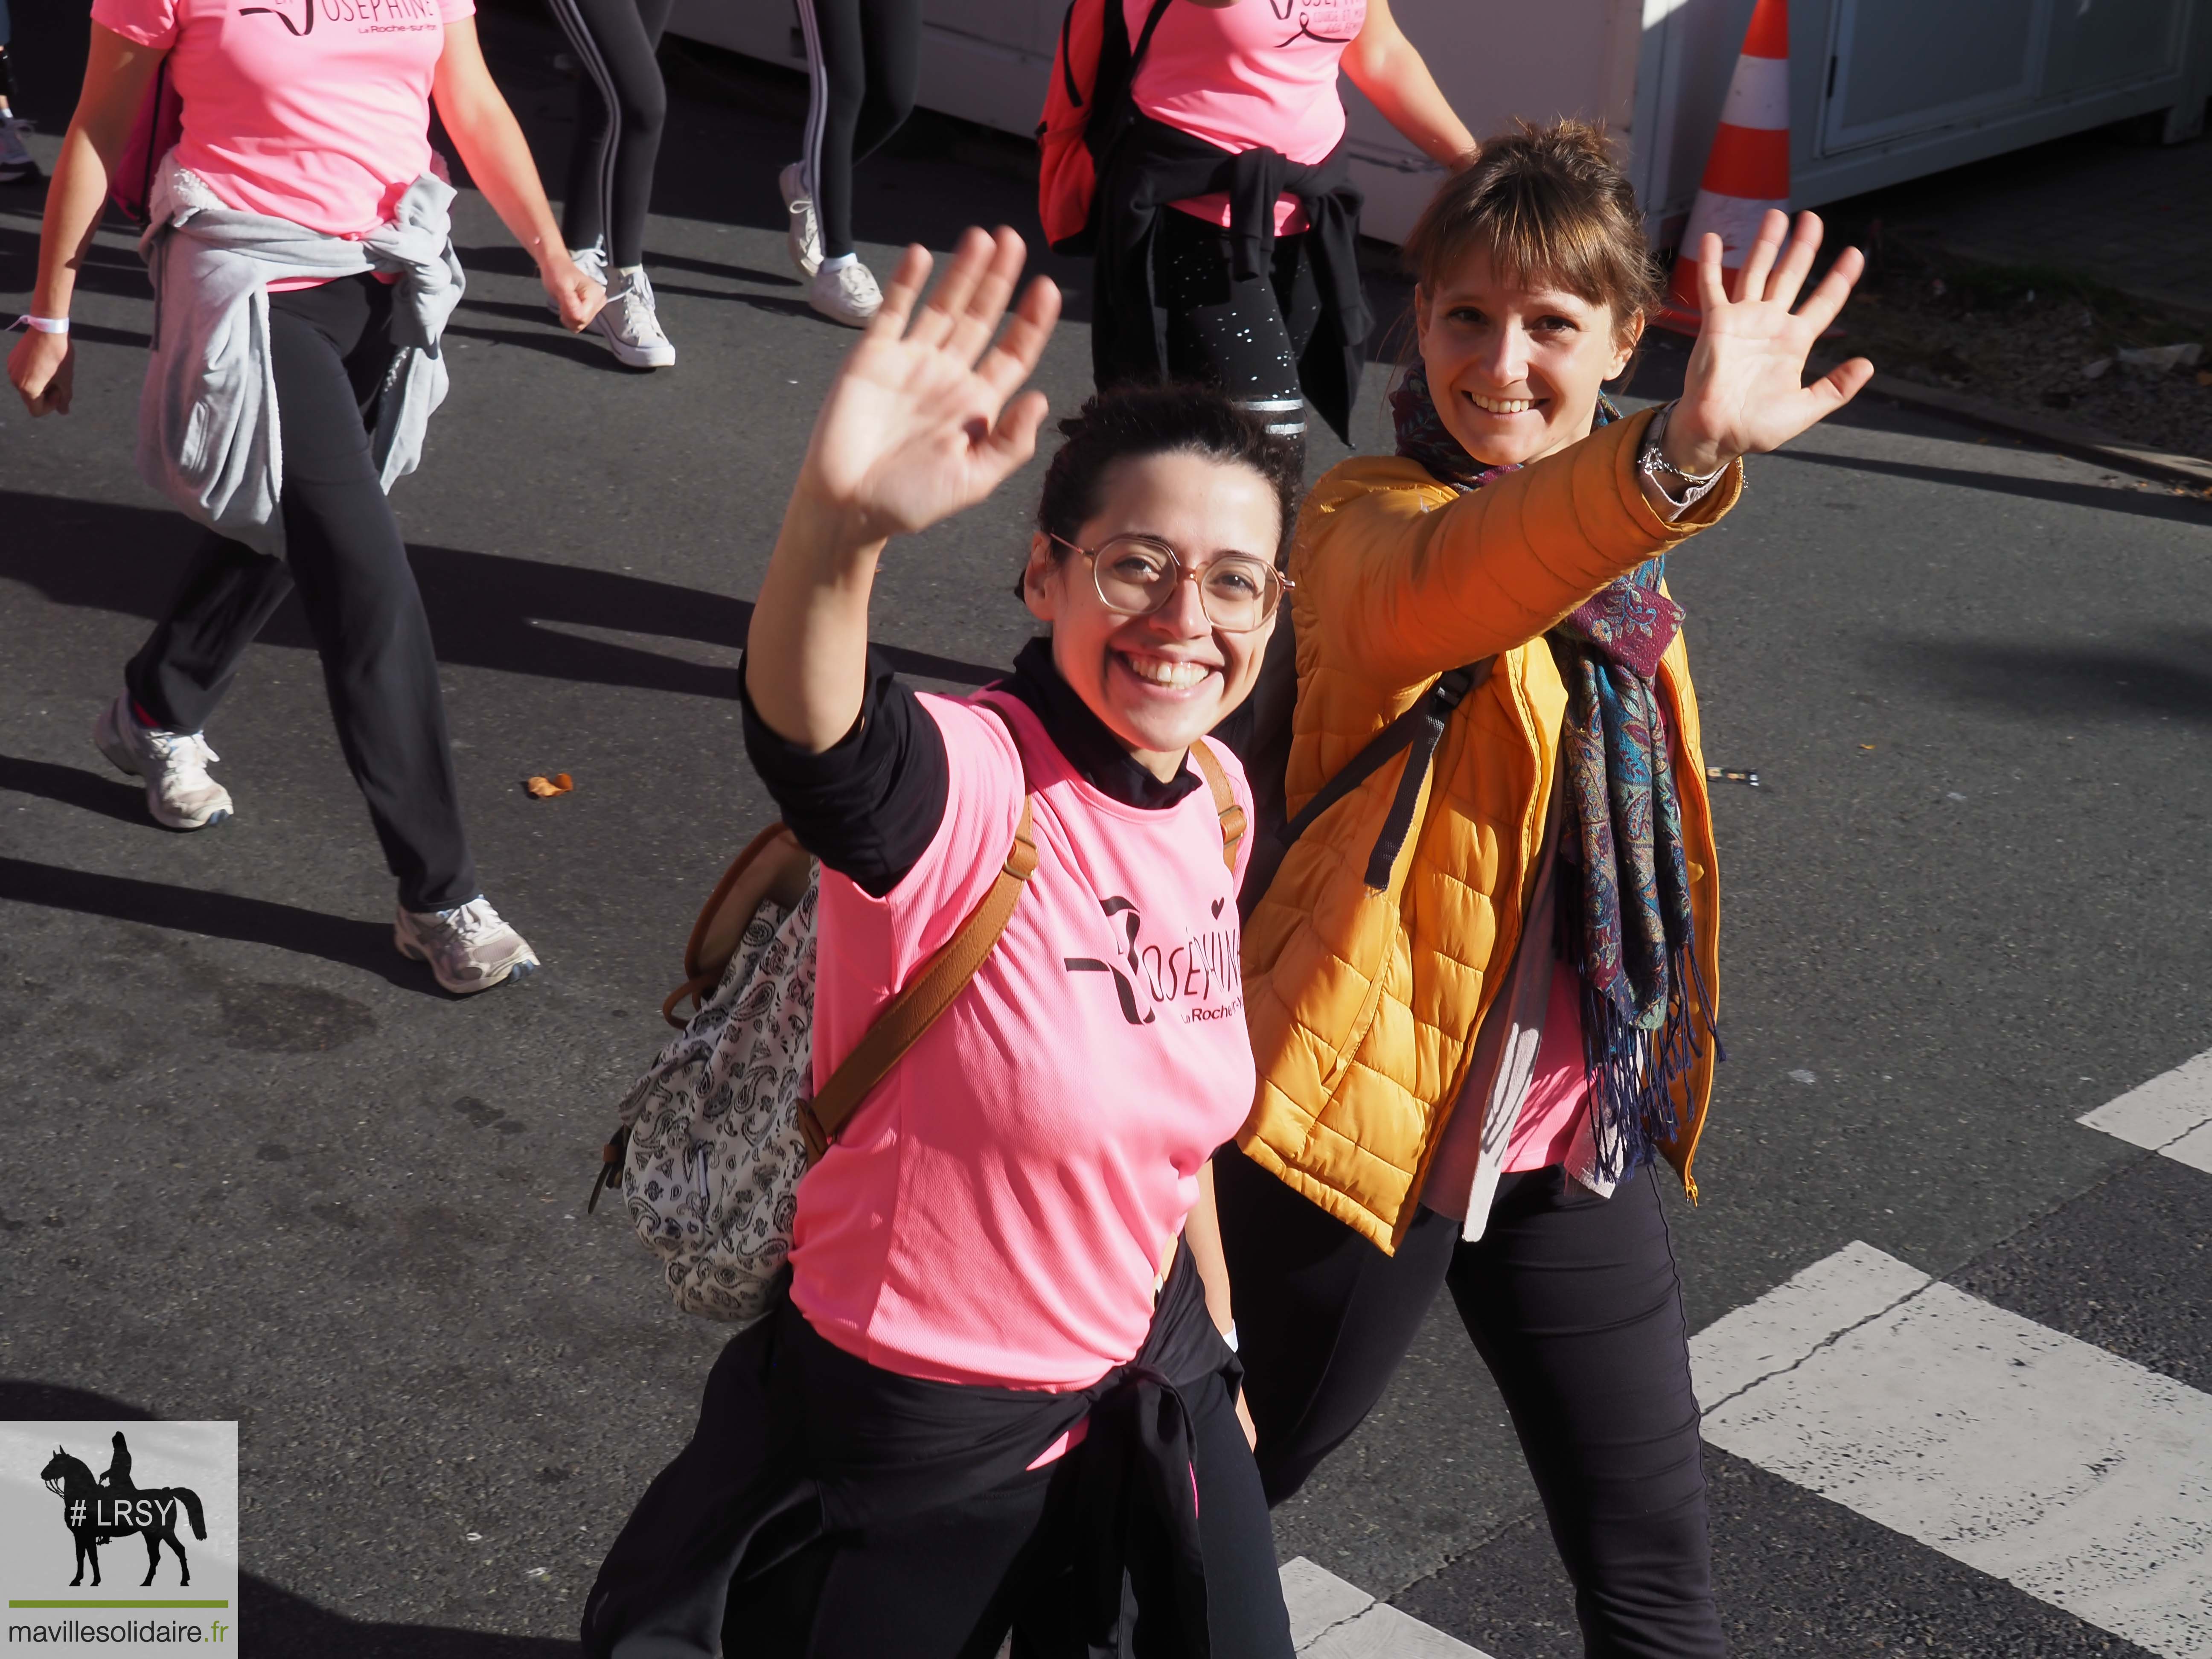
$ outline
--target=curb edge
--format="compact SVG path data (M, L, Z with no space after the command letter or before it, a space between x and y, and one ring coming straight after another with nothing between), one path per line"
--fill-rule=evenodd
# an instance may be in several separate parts
M2212 489L2212 460L2167 452L2076 423L2018 410L1963 392L1923 385L1877 372L1863 392L1910 407L1923 409L2149 477ZM1823 374L1838 360L1808 365Z

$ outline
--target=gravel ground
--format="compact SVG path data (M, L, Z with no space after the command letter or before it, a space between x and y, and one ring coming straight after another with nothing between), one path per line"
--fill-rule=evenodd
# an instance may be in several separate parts
M2064 416L2088 427L2185 454L2212 459L2212 324L2152 308L2094 283L2051 267L1978 265L1882 243L1878 230L1869 237L1871 268L1846 309L1837 348L1868 356L1887 374L1968 392L2008 406ZM2197 363L2161 372L2125 366L2116 360L2119 350L2186 343L2203 348Z

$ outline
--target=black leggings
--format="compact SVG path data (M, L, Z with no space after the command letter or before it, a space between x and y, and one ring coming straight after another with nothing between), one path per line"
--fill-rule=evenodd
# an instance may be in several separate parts
M1409 1348L1442 1282L1505 1400L1574 1591L1587 1654L1596 1659L1704 1659L1725 1652L1711 1589L1698 1407L1692 1393L1679 1285L1654 1177L1647 1170L1601 1200L1553 1168L1503 1176L1481 1240L1462 1242L1458 1222L1423 1208L1394 1256L1384 1253L1231 1149L1216 1159L1216 1194L1234 1287L1248 1400L1260 1430L1258 1459L1270 1503L1281 1503L1361 1423Z
M368 274L270 296L270 340L283 459L281 508L287 553L282 561L211 532L202 542L168 610L125 672L129 694L158 727L199 732L225 695L246 649L295 585L323 665L325 684L343 752L365 799L404 908L419 912L463 904L481 893L462 824L431 633L401 534L372 461L366 420L393 351L389 335L391 289Z
M1302 438L1306 428L1298 364L1321 320L1322 300L1303 233L1277 238L1271 273L1245 282L1235 279L1227 232L1171 207L1158 213L1154 239L1154 277L1157 302L1168 315L1168 369L1171 380L1211 384L1266 420L1271 432Z
M563 238L574 251L607 243L612 267L623 268L641 264L645 228L666 112L666 92L655 54L674 0L550 0L551 7L580 64L575 134L570 157L562 218Z
M807 189L819 219L825 258L854 252L852 220L853 168L889 138L911 114L918 94L922 15L921 0L795 0L806 48L811 85L804 155Z

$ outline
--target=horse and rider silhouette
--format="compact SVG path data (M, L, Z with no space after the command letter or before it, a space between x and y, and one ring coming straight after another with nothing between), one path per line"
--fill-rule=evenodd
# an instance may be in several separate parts
M58 1446L40 1474L46 1486L63 1499L64 1522L75 1540L76 1572L70 1587L81 1586L88 1563L95 1588L101 1583L97 1551L100 1544L135 1533L143 1534L149 1564L141 1588L153 1584L162 1542L169 1544L180 1570L180 1587L191 1585L186 1553L173 1528L179 1507L188 1516L195 1539L204 1540L207 1535L201 1502L196 1492L182 1487L140 1489L131 1481L131 1458L124 1433L112 1436L114 1448L106 1474L96 1479L88 1467Z

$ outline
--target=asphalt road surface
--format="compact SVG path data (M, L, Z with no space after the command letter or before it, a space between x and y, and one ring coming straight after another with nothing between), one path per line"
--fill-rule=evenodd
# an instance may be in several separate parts
M621 1218L582 1208L615 1098L652 1049L695 905L770 806L744 761L730 669L817 397L852 337L809 313L784 257L775 170L796 152L799 82L701 54L683 65L648 251L678 367L636 375L550 325L527 265L471 193L456 228L471 287L450 335L454 383L421 471L394 491L436 633L469 821L489 893L546 960L531 984L457 1003L390 947L391 888L338 754L301 620L280 614L210 731L240 816L212 833L164 833L89 738L195 533L136 479L128 460L149 300L125 236L103 234L80 294L77 413L38 423L0 412L0 1022L9 1093L0 1132L0 1419L141 1414L240 1420L246 1616L258 1653L542 1659L568 1652L583 1590L629 1505L684 1437L720 1332L674 1314ZM1700 1168L1705 1203L1673 1217L1708 1407L1718 1592L1739 1652L2030 1656L2210 1654L2212 1170L2075 1121L2212 1048L2212 505L1960 427L1870 403L1753 467L1741 507L1676 560L1713 763L1760 779L1714 786L1724 884L1723 1069ZM1279 1520L1280 1547L1498 1659L1577 1654L1571 1600L1498 1398L1441 1310L1380 1411ZM1030 629L1010 596L1037 468L973 514L890 550L876 610L880 641L922 680L969 685L1006 663ZM969 220L1034 222L1015 149L926 120L865 172L857 219L878 270L907 237L943 249ZM498 13L485 21L503 80L556 174L569 97L549 27ZM77 72L65 6L16 9L25 106L58 133ZM1954 1443L1911 1414L1976 1395L1971 1355L2026 1343L1994 1440ZM2057 1497L1990 1447L2063 1434L2108 1435L2118 1448ZM1048 262L1076 292L1038 379L1062 411L1088 384L1082 267ZM0 295L16 307L31 286L40 191L0 185ZM1988 1540L2064 1504L2088 1565ZM1943 1491L1875 1492L1869 1470L1936 1455ZM2212 1115L2212 1078L2172 1085L2173 1139ZM1383 446L1377 362L1354 437ZM2108 1464L2133 1470L2117 1517L2094 1503ZM1662 397L1683 357L1661 349L1636 388ZM575 793L533 801L520 781L560 769Z

